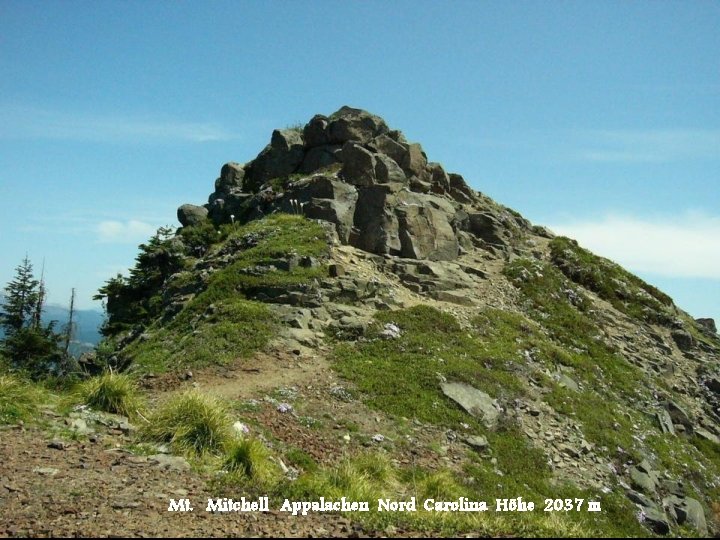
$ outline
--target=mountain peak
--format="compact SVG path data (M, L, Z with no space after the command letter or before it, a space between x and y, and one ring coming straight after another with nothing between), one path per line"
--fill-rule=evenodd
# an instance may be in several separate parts
M406 454L407 425L398 419L413 418L412 447L428 463L438 463L437 447L446 447L466 493L493 499L519 495L538 501L573 497L602 503L604 514L596 516L603 535L642 534L641 525L657 533L710 530L704 516L720 482L720 343L712 320L694 321L665 294L613 262L597 256L568 238L557 236L469 187L461 175L449 172L377 115L345 106L329 116L316 115L303 126L274 130L267 145L251 162L224 164L207 204L181 206L177 214L183 226L175 236L147 244L131 279L116 281L106 289L113 363L138 374L243 366L236 385L249 395L262 398L268 374L282 372L282 381L293 381L321 415L334 418L317 440L337 440L334 426L360 417L381 419L363 424L364 431L383 421L396 445L387 447L395 460ZM263 373L253 387L246 375L247 361ZM341 414L335 398L350 404Z
M334 224L340 242L377 254L387 254L416 259L453 260L475 243L489 244L501 249L507 247L518 229L529 229L530 223L471 189L460 174L448 173L438 162L430 162L419 143L408 143L402 132L390 129L383 119L364 110L344 106L329 116L316 115L303 127L274 130L268 145L252 160L242 165L231 161L223 166L213 192L204 206L184 205L178 209L178 218L184 226L195 224L209 216L216 225L233 221L244 223L275 212L300 213L310 218L328 221Z

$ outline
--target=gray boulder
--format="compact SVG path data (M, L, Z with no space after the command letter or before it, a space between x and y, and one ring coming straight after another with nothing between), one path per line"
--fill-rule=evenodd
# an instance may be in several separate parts
M177 209L177 216L178 220L182 225L183 227L199 225L208 218L208 209L202 206L198 206L190 204L184 204Z
M670 515L679 525L688 524L705 537L708 533L707 524L703 508L700 502L694 498L681 496L671 495L663 500L663 505L667 510Z
M469 222L470 232L479 238L490 244L497 245L507 245L507 227L503 226L499 219L488 212L474 213L469 214Z
M383 119L377 116L371 114L363 110L344 106L329 117L326 132L328 144L343 144L349 141L354 141L364 144L368 143L377 136L389 133L388 127Z
M449 194L457 201L466 204L472 203L476 198L476 194L467 184L461 175L453 173L449 173L448 175L450 186Z
M403 171L397 163L393 159L386 155L382 154L376 154L375 157L376 162L375 169L375 176L378 183L388 183L393 182L405 184L408 181Z
M680 350L685 352L690 350L695 346L695 341L692 335L688 331L681 329L675 329L671 331L671 336Z
M275 130L272 135L271 142L257 157L251 164L246 174L249 179L243 184L246 191L256 191L262 184L271 179L287 176L295 172L303 162L305 154L302 132L292 129L286 130Z
M215 186L216 192L223 193L228 193L234 189L243 189L244 187L243 182L245 175L244 165L233 162L226 163L221 169L220 176L216 181Z
M659 535L667 535L670 531L670 525L666 514L657 508L651 508L643 508L641 514L643 522L650 530Z
M712 333L717 333L717 329L716 324L713 318L699 318L694 320L702 327L708 330Z
M430 163L428 166L428 170L431 176L432 190L436 193L444 194L450 190L450 181L448 175L439 163Z
M340 162L341 147L338 145L324 145L312 148L306 153L300 168L299 172L303 174L308 174L319 171L332 165Z
M495 427L500 416L500 411L496 401L487 394L469 385L463 383L449 382L442 382L441 389L446 396L458 404L471 415L479 419L489 428Z
M668 412L673 424L681 425L684 426L688 433L692 433L693 429L693 423L685 409L676 402L670 400L665 403L665 407Z
M371 152L355 142L350 141L345 143L342 149L342 156L343 166L340 175L348 183L358 186L370 186L376 183L376 159L372 152Z
M397 205L397 198L395 194L400 187L395 184L379 184L362 189L359 193L354 215L354 227L349 239L350 244L360 249L374 253L399 255L401 251L398 220L393 208Z
M457 258L459 250L458 241L446 215L428 205L397 206L396 213L398 217L399 233L401 248L401 256L408 258L438 260L453 260Z
M291 188L285 195L281 204L281 209L287 212L292 212L291 199L302 205L303 213L309 218L327 221L334 224L339 238L341 242L347 243L352 229L356 203L358 198L357 190L353 186L327 176L315 176L315 177L302 181Z
M430 195L421 195L411 192L402 184L392 182L368 187L360 188L354 218L354 229L349 241L354 246L373 253L397 255L412 259L453 260L457 258L459 253L459 243L451 222L457 213L452 203L443 198Z
M402 168L408 177L413 176L420 178L423 177L428 163L427 158L420 144L415 143L406 145L406 151L401 162L399 164Z
M243 222L247 219L251 206L250 202L255 198L255 194L235 189L229 193L223 194L218 198L211 196L208 210L210 219L216 224L229 223L231 220L231 216L235 215L235 220Z
M686 514L686 521L702 535L707 535L708 532L706 520L703 508L699 501L690 497L685 497L683 504L683 509Z
M406 161L408 152L407 145L404 145L398 142L389 136L384 134L374 139L371 144L371 147L378 153L386 155L398 164L404 163Z
M666 409L663 409L656 414L658 422L663 433L667 433L675 435L675 431L673 423L669 413Z
M644 461L640 464L630 468L630 476L633 486L640 490L642 492L652 496L657 490L659 478L659 474L655 471L653 471L647 462Z
M328 143L328 137L326 132L328 124L328 118L323 115L316 115L304 126L303 133L303 137L307 148L312 148L329 144Z

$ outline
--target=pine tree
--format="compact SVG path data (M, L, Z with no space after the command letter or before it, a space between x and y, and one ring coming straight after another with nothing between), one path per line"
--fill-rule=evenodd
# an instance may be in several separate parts
M11 337L22 329L31 325L33 317L37 309L40 292L38 288L39 282L34 278L32 265L27 255L16 269L15 277L5 288L6 294L0 315L0 321L7 337Z
M60 336L54 330L54 323L43 326L40 320L45 298L45 286L34 278L32 264L27 256L16 269L15 278L4 287L6 295L0 314L0 323L4 330L5 336L1 343L3 354L15 367L27 371L36 377L42 376L53 370L53 366L61 366L64 356L59 344Z
M130 271L129 277L125 277L120 274L108 280L93 298L104 302L108 318L101 331L106 336L114 336L135 327L146 325L158 314L161 306L161 289L166 279L182 267L183 254L181 249L171 241L173 230L168 227L160 227L147 243L139 245L140 252L136 258L136 264Z

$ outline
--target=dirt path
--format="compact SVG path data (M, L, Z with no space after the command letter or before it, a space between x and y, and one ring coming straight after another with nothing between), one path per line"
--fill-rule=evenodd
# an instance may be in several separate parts
M118 448L105 448L113 443L113 436L104 436L97 443L65 441L65 449L50 448L48 436L37 428L24 430L16 429L0 431L0 537L30 536L98 536L163 537L318 536L356 536L358 532L345 517L334 515L314 514L306 517L292 516L275 510L268 513L209 513L204 510L209 497L218 496L207 490L205 479L193 472L160 465L145 456L136 456ZM170 498L188 498L195 509L188 513L167 512Z

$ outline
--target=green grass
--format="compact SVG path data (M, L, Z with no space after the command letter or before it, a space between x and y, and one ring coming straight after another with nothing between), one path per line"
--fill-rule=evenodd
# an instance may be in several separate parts
M637 403L652 402L652 389L667 388L663 380L629 363L604 340L600 321L593 311L592 303L583 296L577 285L589 288L623 312L644 322L663 322L676 311L669 298L610 262L596 257L565 239L556 239L553 244L555 263L560 268L529 259L518 259L507 265L505 273L525 298L524 307L528 315L536 321L555 348L535 342L536 357L548 366L548 359L573 369L571 376L585 385L579 393L562 388L553 382L545 385L551 390L542 398L558 412L579 422L585 439L595 444L595 452L610 457L620 463L637 462L646 457L660 470L695 487L700 500L719 500L720 453L714 444L700 439L662 434L656 424ZM618 530L630 530L637 525L624 499L607 496ZM687 327L692 328L692 321L687 321Z
M545 396L545 401L558 412L580 422L583 427L583 434L588 441L598 446L598 450L610 455L623 454L635 456L636 462L640 444L632 438L636 431L631 420L623 412L624 408L620 405L589 390L577 393L556 386L550 393ZM637 419L638 415L633 414L633 418Z
M188 249L188 254L192 255L205 252L211 246L225 240L226 233L217 229L209 218L197 225L184 227L180 230L180 235L185 245Z
M233 262L213 273L200 293L186 304L180 312L168 322L157 321L146 330L149 338L132 342L121 354L133 360L135 370L142 372L157 372L213 364L225 364L237 358L246 357L263 348L276 331L276 322L265 304L252 300L252 296L264 289L273 288L281 292L306 286L315 279L326 276L326 269L322 264L313 268L297 267L289 271L278 270L255 275L248 269L292 256L321 258L329 252L323 226L301 216L277 214L244 225L226 225L221 228L224 241L212 248L219 251L240 244L247 248L233 248ZM177 288L192 281L189 273L178 279L180 283L170 282L170 286Z
M610 260L597 256L582 248L574 241L565 237L557 237L550 242L551 260L568 278L596 293L620 311L632 317L649 322L667 324L671 322L675 309L671 298L655 287L645 282Z
M391 534L399 528L436 535L467 534L482 536L538 536L542 537L643 536L648 533L634 520L634 507L622 496L608 495L599 497L603 506L602 514L590 514L586 512L543 513L544 498L582 498L586 500L598 500L597 494L568 486L550 485L549 474L542 454L529 448L518 436L511 434L502 445L497 439L498 457L509 452L513 457L497 465L508 473L502 476L486 472L493 467L487 463L477 463L460 472L442 468L432 471L416 467L399 467L391 462L387 455L375 452L343 457L336 463L302 475L297 481L285 486L279 495L280 501L286 497L292 500L316 500L320 497L335 501L344 495L349 501L369 501L370 512L351 512L350 516L368 529ZM457 501L459 497L488 503L488 512L437 512L424 510L424 500ZM519 496L536 504L535 511L524 513L517 512L495 513L495 498L513 498ZM378 499L388 498L394 501L409 501L415 497L416 512L378 512Z
M408 309L376 313L376 321L368 332L368 340L363 342L340 343L336 346L334 367L343 376L354 383L363 395L363 400L372 407L400 417L416 418L425 422L456 427L462 422L474 423L473 419L442 393L440 387L441 378L470 384L496 398L511 399L524 393L525 386L520 375L523 368L516 340L522 332L519 320L512 315L494 311L491 316L498 318L494 331L485 327L485 336L480 331L483 322L478 322L478 332L473 334L462 328L453 316L423 305ZM392 321L402 329L401 338L388 340L378 337L383 325Z
M623 403L645 398L652 387L659 383L655 378L628 362L605 341L600 325L593 316L591 302L561 272L551 265L528 259L518 259L506 266L505 273L526 298L525 307L529 316L540 323L550 341L536 343L537 357L547 365L555 364L573 368L570 377L584 384L584 390L578 393L560 387L554 383L547 384L550 390L543 399L556 410L580 422L586 439L601 448L605 446L607 455L617 455L618 447L631 455L637 455L642 446L633 437L635 430L632 425L641 421L643 415L634 408L622 407Z
M244 258L259 261L265 258L274 259L293 252L301 256L320 256L327 253L329 248L326 239L325 229L319 224L302 216L278 213L259 220L253 221L240 227L231 228L232 233L228 235L228 240L235 238L241 238L250 234L259 235L262 239L256 246L246 250L240 255Z
M504 273L526 298L525 308L529 316L540 323L557 347L546 348L545 353L558 363L575 368L576 377L595 387L606 387L623 397L638 397L638 392L646 391L647 384L644 380L647 376L642 370L628 362L606 342L598 322L592 317L592 304L565 276L551 265L528 259L517 259L506 266Z
M310 454L299 448L290 446L291 447L286 447L284 456L288 463L289 464L301 470L301 472L313 472L318 469L318 465L314 458Z
M39 406L47 400L47 392L40 386L12 375L0 375L0 424L14 424L20 421L27 422L34 419L37 413Z
M396 485L395 470L386 455L375 452L363 454L352 458L346 456L334 465L326 466L300 476L290 489L292 494L296 499L307 500L301 497L315 497L324 496L329 499L339 499L343 496L352 501L372 501L380 497L391 495Z
M248 437L231 439L225 448L224 455L223 468L234 475L234 480L243 485L250 485L257 489L268 490L278 483L282 476L279 466L271 458L270 453L263 443L256 438Z
M123 353L134 360L133 370L140 372L162 372L171 369L180 370L184 368L215 364L226 364L237 358L246 357L265 346L271 336L275 327L275 321L266 306L258 302L250 301L235 297L218 303L214 311L194 317L184 312L166 326L156 325L150 328L151 337L146 341L135 341L126 348Z
M138 390L134 382L128 375L111 372L107 372L99 376L83 381L78 387L76 393L83 403L94 409L111 413L118 414L133 418L138 416L138 412L142 409L143 403Z
M149 416L147 424L141 427L139 435L145 442L169 443L175 451L198 456L207 453L219 454L228 446L233 436L231 421L224 404L217 398L194 391L189 391L170 398Z

